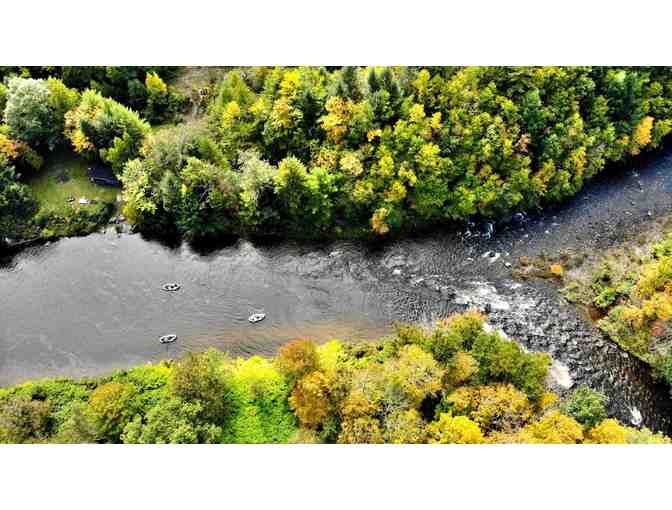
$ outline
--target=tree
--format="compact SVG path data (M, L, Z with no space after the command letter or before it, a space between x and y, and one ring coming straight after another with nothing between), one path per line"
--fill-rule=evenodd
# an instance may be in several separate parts
M138 393L134 385L115 382L110 382L97 387L92 393L89 399L88 409L98 430L100 437L111 442L117 442L124 428L130 421L136 413L135 399Z
M309 373L319 369L319 362L315 343L309 340L301 339L297 339L282 345L276 358L276 365L280 371L287 379L292 384Z
M426 397L436 394L440 389L443 372L431 355L418 346L408 345L401 348L397 359L389 360L383 367L382 377L383 389L383 403L389 410L404 409L417 409Z
M0 443L16 443L39 442L45 439L48 433L51 407L49 402L34 400L26 396L14 396L0 402Z
M377 444L384 443L384 438L379 421L374 418L368 417L358 417L353 419L344 421L341 426L341 431L338 437L338 442L342 444Z
M465 416L453 416L447 412L440 415L439 420L428 424L429 442L436 444L484 444L486 440L477 424Z
M122 441L126 444L206 444L217 443L222 433L221 429L217 425L202 422L203 404L199 402L187 402L174 398L169 398L152 407L144 418L138 415L131 422L127 424L122 435Z
M485 431L497 430L507 432L512 432L518 429L528 422L533 415L534 410L526 395L509 384L497 384L489 386L472 387L466 386L459 388L446 397L446 401L452 405L452 409L455 414L464 414L474 421Z
M76 402L71 405L68 417L51 440L52 443L71 444L76 444L95 443L102 439L98 426L89 409L84 403Z
M386 417L384 424L384 434L386 443L401 444L421 444L426 442L427 436L426 424L418 411L413 409L404 411L398 411Z
M27 221L37 210L37 203L31 192L29 187L17 181L15 171L13 166L9 164L4 154L0 154L0 231L6 236L11 236L19 230L21 223Z
M64 140L65 118L65 114L78 104L80 97L79 93L75 90L67 87L61 80L51 77L46 80L46 85L49 91L48 100L49 107L51 114L51 119L50 123L52 127L51 140L50 138L51 147L57 143L61 144Z
M607 396L586 386L581 386L573 392L567 400L562 404L561 409L563 413L574 418L588 429L591 429L607 418L606 404L607 400Z
M40 80L20 78L13 78L8 81L7 100L4 113L5 121L9 127L11 135L20 140L29 144L38 145L51 142L54 132L52 122L52 117L49 107L49 89L45 83Z
M178 223L181 232L189 239L205 238L225 234L231 234L235 232L237 224L237 212L239 208L239 175L231 170L226 162L224 167L219 166L190 156L180 174L181 192L179 207L177 211Z
M71 142L76 152L99 157L110 164L117 175L120 175L126 162L138 156L144 140L150 129L149 124L140 118L137 113L111 99L103 97L100 93L93 90L86 90L82 95L79 105L65 114L65 132L67 137Z
M328 380L324 374L318 371L314 371L300 379L296 385L289 399L290 406L304 427L311 428L317 428L322 424L331 412L331 404L329 396L329 384Z
M147 93L147 106L145 110L145 116L151 123L159 123L170 119L171 114L170 109L171 98L166 84L156 72L148 72L145 81L145 86Z
M573 444L580 443L583 439L583 433L581 425L573 418L565 416L556 410L550 412L539 420L528 425L522 429L518 435L520 442L536 444Z
M223 424L230 415L230 402L232 395L231 374L225 363L225 359L222 354L212 348L202 353L189 353L175 363L170 380L170 387L173 395L188 403L200 403L202 416L205 420L217 424Z
M613 419L606 419L589 430L586 434L586 443L605 444L627 444L628 431L627 428L623 426Z

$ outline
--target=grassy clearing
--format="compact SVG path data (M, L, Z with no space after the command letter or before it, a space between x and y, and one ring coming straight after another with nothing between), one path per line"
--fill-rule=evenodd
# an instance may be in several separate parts
M26 179L26 183L30 186L39 204L39 210L24 233L24 237L29 238L55 239L61 237L90 234L106 223L117 208L116 199L121 190L115 188L102 186L90 182L88 175L88 162L70 151L63 150L53 154L46 162L42 169ZM79 205L79 198L86 198L91 203Z
M74 209L91 207L87 205L78 205L77 200L82 197L104 203L115 203L117 194L121 191L115 188L100 186L89 181L87 170L88 164L85 160L69 151L60 151L47 160L43 169L27 179L27 183L32 189L40 205L40 214L51 213L66 215ZM69 197L75 197L75 203L68 203Z

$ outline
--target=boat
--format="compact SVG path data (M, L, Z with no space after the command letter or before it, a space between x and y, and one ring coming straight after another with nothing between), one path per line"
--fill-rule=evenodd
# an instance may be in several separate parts
M159 338L159 342L163 344L171 343L175 341L177 339L177 335L173 334L167 334L169 335L164 335Z
M264 313L257 313L253 314L248 318L249 322L254 324L255 323L259 322L266 318L266 314Z
M174 282L172 283L167 283L162 286L162 289L165 291L171 292L179 290L182 286L178 283Z

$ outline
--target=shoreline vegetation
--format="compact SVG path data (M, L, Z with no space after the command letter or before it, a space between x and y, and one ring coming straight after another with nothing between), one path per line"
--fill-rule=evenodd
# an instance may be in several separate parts
M558 284L560 292L566 300L581 309L586 319L590 321L610 340L626 352L635 356L650 366L655 377L663 380L672 387L672 336L669 330L669 322L672 316L672 218L669 214L658 219L647 228L633 234L612 248L603 253L585 253L580 249L558 255L533 259L524 258L514 270L515 276L550 278Z
M95 232L119 212L134 230L148 236L210 242L238 236L266 239L319 240L337 238L381 240L450 223L505 218L519 212L563 202L608 165L619 164L660 147L672 129L672 69L636 67L430 67L260 67L200 70L159 67L0 67L0 248ZM544 354L521 352L517 345L482 331L482 318L472 313L442 321L432 333L413 326L400 326L395 337L370 345L331 343L318 347L300 340L284 347L277 359L232 360L216 351L82 381L50 380L0 389L0 440L7 442L567 442L662 442L662 436L626 427L605 417L603 396L582 388L561 403L545 389L548 361ZM597 324L615 343L649 363L668 382L672 381L672 343L667 341L667 322L672 316L672 249L669 237L652 246L638 258L574 284L567 293L596 311ZM87 181L86 168L90 164L107 165L124 186L120 191L95 186ZM565 260L555 263L540 262L543 275L572 284Z
M568 199L606 166L659 147L672 128L672 72L665 68L555 67L516 68L490 67L444 68L387 67L190 69L138 67L5 67L0 69L0 190L0 237L15 240L86 234L108 222L113 210L90 206L44 216L42 198L29 185L54 151L68 147L87 161L108 164L123 183L123 213L135 230L155 236L202 240L239 236L305 239L350 238L381 239L446 223L501 217Z
M58 379L31 381L0 389L0 441L10 443L444 443L473 444L520 443L588 444L641 443L669 444L671 440L662 434L623 425L607 416L604 395L581 386L561 399L547 388L550 358L544 353L525 353L517 344L484 327L484 316L473 310L438 322L431 330L415 325L397 325L395 334L373 343L346 343L334 340L318 346L308 340L298 339L284 345L273 360L255 356L248 359L233 359L217 350L187 354L181 359L117 371L108 376L78 380Z

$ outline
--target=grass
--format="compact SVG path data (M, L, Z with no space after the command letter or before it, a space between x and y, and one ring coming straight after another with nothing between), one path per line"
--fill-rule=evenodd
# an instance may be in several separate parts
M115 188L100 186L89 181L88 172L88 163L82 158L67 150L63 150L55 153L46 161L44 167L26 180L27 183L31 188L40 205L40 214L55 213L66 216L77 209L90 207L90 205L78 205L77 200L82 197L104 203L115 203L116 197L121 191ZM71 204L67 201L69 197L75 197L75 202Z

